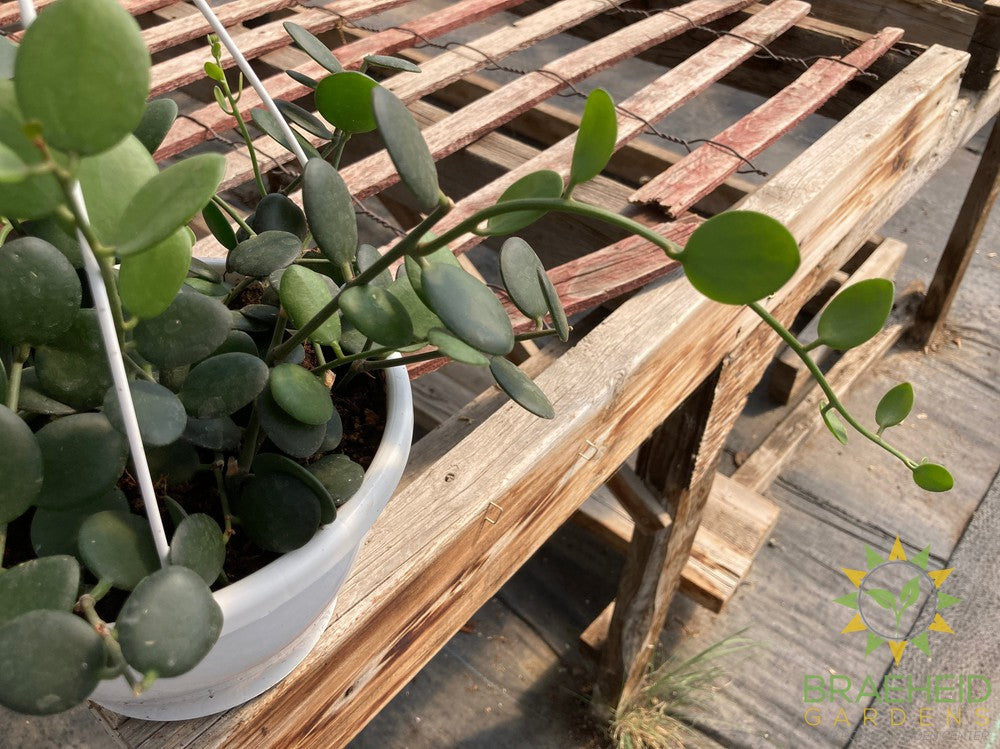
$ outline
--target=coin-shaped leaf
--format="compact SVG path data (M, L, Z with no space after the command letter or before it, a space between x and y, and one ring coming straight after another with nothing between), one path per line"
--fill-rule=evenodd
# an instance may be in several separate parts
M326 426L326 432L323 441L318 450L320 452L328 452L337 448L343 439L343 424L340 416L336 408Z
M419 260L407 255L404 259L404 269L413 289L424 304L430 306L428 298L423 288L422 277L423 268ZM461 264L449 248L443 247L423 257L424 260L432 264L442 263L461 269Z
M157 676L172 677L185 673L198 664L217 641L222 629L223 615L209 588L199 575L186 567L171 565L153 573L139 583L126 601L116 621L116 630L123 655L129 665L143 673L155 672Z
M510 321L502 305L490 289L463 269L442 263L436 263L422 271L422 285L431 307L451 332L474 348L489 354L504 355L513 348L514 336Z
M156 162L136 137L129 135L109 150L81 160L78 174L92 228L102 244L111 245L116 237L120 222L129 203L143 186L160 172Z
M212 357L226 353L242 352L259 358L260 352L258 346L248 334L242 331L236 330L231 330L221 345L213 352Z
M285 70L285 74L297 82L313 90L318 86L318 81L294 69ZM339 71L330 71L334 73Z
M409 318L413 332L413 339L419 341L426 340L431 329L443 327L443 323L434 312L430 310L414 291L408 275L402 268L397 278L387 287L387 291L395 297L404 307Z
M269 110L261 108L251 110L251 117L254 123L270 137L289 151L292 151L283 129L278 119ZM290 128L298 144L308 158L322 158L314 146L294 128Z
M160 367L174 368L200 361L216 350L226 338L230 330L232 318L229 311L219 300L210 298L193 291L183 290L161 315L138 322L134 332L139 353L147 360Z
M320 525L321 517L320 503L313 491L296 478L280 473L270 473L253 477L244 483L232 506L233 513L238 517L243 531L255 544L263 549L280 553L291 551L302 546L311 539Z
M345 503L357 492L361 485L364 477L364 469L345 455L336 454L326 456L308 466L308 470L319 480L329 493L338 508Z
M77 599L80 581L80 568L76 560L71 556L60 555L28 560L12 567L0 575L0 626L28 611L41 609L71 611Z
M144 578L158 569L160 565L147 520L137 515L114 511L102 511L92 515L83 522L79 532L79 549L82 560L90 571L99 579L108 581L116 588L131 590Z
M151 318L163 313L174 299L184 283L190 266L192 245L186 229L182 228L144 252L124 257L120 265L118 286L122 302L131 314L139 318Z
M301 26L291 22L284 22L283 27L299 47L315 61L331 73L337 73L343 70L339 61L326 46L323 42Z
M311 135L328 140L333 140L334 134L321 121L308 111L291 102L276 99L275 103L282 114L288 121L297 125Z
M357 225L351 195L345 183L335 168L322 159L310 159L303 172L303 203L309 226L320 250L326 258L338 268L347 263L353 263L358 243Z
M550 401L536 384L515 365L499 355L491 358L490 369L495 380L502 390L518 404L533 414L542 418L551 419L555 417L555 411Z
M308 424L296 419L279 406L267 388L257 399L258 414L263 428L269 439L284 453L299 458L307 458L319 451L326 434L326 425L318 425Z
M35 715L46 715L64 711L83 702L97 685L105 659L105 647L100 637L90 625L81 618L65 611L37 610L22 615L0 627L0 704L19 713Z
M331 417L334 409L329 391L321 380L304 368L294 364L279 364L271 370L268 382L269 390L275 401L284 411L295 419L305 424L325 427Z
M497 202L501 203L528 198L559 198L562 194L564 186L562 176L551 170L541 170L527 174L515 182L502 193ZM532 224L546 214L545 210L522 210L494 216L488 219L485 235L502 235L514 233Z
M543 268L537 268L537 274L538 282L552 319L553 325L560 340L564 342L568 341L570 329L567 317L561 301L551 281Z
M282 274L279 294L282 305L295 328L301 328L328 303L334 298L326 277L299 265L292 265ZM335 312L309 336L311 341L321 344L331 344L339 340L341 332L340 317Z
M539 270L544 270L540 260L528 243L518 237L511 237L502 244L500 256L500 270L501 278L511 300L524 315L533 320L539 319L545 316L549 310L545 295L539 283Z
M593 90L588 96L574 148L570 178L571 185L576 185L586 182L600 174L614 153L617 136L617 112L611 96L604 90L599 88Z
M830 348L844 350L857 346L875 336L883 326L891 311L894 294L893 283L886 279L876 278L862 281L845 288L827 306L820 316L818 330L819 339Z
M286 196L280 193L271 193L263 197L257 206L252 216L247 220L247 224L258 234L268 231L281 231L293 234L301 240L305 239L308 229L302 209ZM241 235L240 240L248 238Z
M905 381L893 387L884 395L876 407L875 420L879 427L883 429L898 425L908 416L912 408L914 399L914 393L912 385Z
M242 431L230 417L224 417L204 419L189 417L183 435L184 439L196 446L211 450L233 450L238 446Z
M221 209L212 202L208 202L202 210L202 216L205 222L212 234L219 243L228 250L232 250L236 246L237 242L235 233L228 219Z
M390 55L368 55L364 57L364 62L371 66L379 67L388 70L402 72L421 73L420 67L408 60Z
M489 358L479 351L470 346L445 329L439 328L434 328L429 331L427 338L430 344L436 347L443 354L453 360L475 366L488 366L490 362Z
M32 546L37 556L66 555L79 557L78 537L80 526L89 516L105 510L112 510L129 513L129 504L123 493L115 488L75 508L60 511L37 508L32 518L30 532Z
M174 533L170 546L170 563L188 568L197 573L207 585L212 585L222 571L225 558L225 540L222 530L213 518L203 513L195 513L180 520Z
M150 78L150 57L136 21L119 3L112 0L63 0L46 8L24 34L15 63L15 83L18 101L26 118L40 121L44 138L55 149L83 154L98 153L112 146L137 127L145 110Z
M157 383L140 380L130 382L130 390L143 443L152 446L162 446L172 443L182 435L187 421L184 405L173 392ZM114 387L107 391L104 401L104 414L112 424L122 435L126 434L120 404Z
M382 255L375 247L369 244L362 244L358 246L357 259L357 264L359 272L363 272L367 270L381 259ZM384 269L368 284L381 286L385 287L392 283L393 279L391 274L388 269Z
M66 332L51 342L36 349L35 360L35 373L44 393L60 402L81 410L95 408L102 403L104 394L112 382L101 337L96 311L92 309L81 309Z
M924 462L917 466L912 473L915 483L924 490L934 492L943 492L951 490L954 485L954 480L949 471L944 467L938 464Z
M141 119L133 134L143 145L150 154L154 153L168 133L178 114L177 104L169 98L163 98L148 101Z
M34 367L27 367L22 370L22 377L20 391L20 400L18 406L19 410L29 413L59 416L74 413L75 409L54 399L49 397L43 393Z
M189 414L199 419L212 419L230 415L249 403L264 389L268 380L268 367L260 358L246 353L232 352L212 356L193 367L180 390L180 399Z
M22 225L30 235L47 242L53 246L63 254L74 268L81 269L83 265L80 247L74 232L67 227L63 226L59 220L52 216L28 222L22 222Z
M750 211L729 211L713 217L698 227L689 239L680 258L687 278L698 291L714 301L733 305L748 304L768 296L778 290L794 273L800 262L797 242L782 224L766 215Z
M418 126L406 107L392 92L380 86L373 89L371 95L372 107L379 131L402 182L414 196L421 211L430 212L438 204L440 193L435 163Z
M405 306L392 294L385 289L377 286L365 285L349 287L343 290L340 296L340 305L343 315L359 331L372 340L384 346L395 347L404 346L414 341L413 326Z
M188 482L198 470L201 462L197 452L192 444L185 439L181 439L169 445L159 448L147 448L146 454L151 476L155 482L163 482L169 485L176 485ZM189 419L186 434L190 430L191 424L197 420ZM240 433L237 427L237 438Z
M75 269L61 252L46 241L31 236L6 242L0 255L0 338L12 343L26 343L37 344L51 341L67 330L79 312L82 290Z
M80 504L112 487L124 471L127 454L127 444L104 415L96 413L81 413L61 418L44 426L35 435L43 459L43 478L42 491L36 499L37 506L53 509L67 509Z
M372 104L372 92L378 85L374 79L358 71L344 71L329 76L321 80L315 91L315 102L318 112L329 122L337 128L348 133L364 133L376 129L376 122Z
M315 476L305 467L285 456L273 453L260 453L255 457L251 471L256 475L262 475L270 473L279 473L287 475L300 481L312 490L320 504L321 516L321 523L326 524L333 522L336 517L336 506L332 497L319 479Z
M43 481L43 462L42 453L35 436L25 422L9 408L0 403L0 475L3 479L0 483L0 523L8 523L23 514L36 500L41 490Z
M258 278L264 278L279 269L289 267L299 256L302 249L302 242L296 235L282 231L267 231L239 243L229 254L227 260L227 270Z
M821 410L823 420L828 429L841 444L847 444L848 440L848 436L845 428L837 413L832 409Z
M64 199L59 183L52 174L38 174L16 182L0 182L0 215L27 219L40 218L51 213ZM16 100L14 82L0 79L0 141L16 153L19 159L28 166L36 166L43 158L39 150L23 132L25 121Z

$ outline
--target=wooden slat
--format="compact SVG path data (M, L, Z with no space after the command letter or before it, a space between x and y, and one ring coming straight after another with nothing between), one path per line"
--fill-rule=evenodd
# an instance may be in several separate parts
M418 43L420 37L433 38L517 4L521 0L463 0L433 13L376 34L369 35L357 41L332 50L345 68L356 67L367 54L392 54ZM189 118L178 119L155 155L159 159L175 155L210 137L213 131L225 130L232 126L234 120L212 103L188 113ZM312 91L282 73L265 78L263 83L273 98L291 100L304 96ZM296 71L316 79L324 78L328 72L310 59L294 67ZM261 105L260 97L251 88L244 92L241 104L244 115L248 117L252 109Z
M883 29L840 61L821 59L794 82L718 135L689 154L673 167L655 177L634 193L632 201L659 204L671 215L679 215L719 185L745 163L742 159L752 159L811 114L859 73L886 52L903 34L902 29Z
M123 7L133 15L140 15L177 2L177 0L121 0ZM0 3L0 26L5 26L19 22L20 18L19 3L15 1ZM56 0L36 0L35 5L39 12Z
M143 37L151 54L210 33L212 28L200 13L195 12L187 16L143 30ZM215 11L217 17L224 26L229 27L296 4L298 0L238 0L219 6Z
M1000 0L986 0L982 7L971 39L968 46L971 57L969 66L963 84L974 91L981 91L989 87L997 73L998 58L1000 58Z
M978 17L975 10L965 5L947 0L868 0L859 3L848 0L815 0L813 13L815 17L869 31L889 25L905 28L909 40L926 45L941 44L964 50Z

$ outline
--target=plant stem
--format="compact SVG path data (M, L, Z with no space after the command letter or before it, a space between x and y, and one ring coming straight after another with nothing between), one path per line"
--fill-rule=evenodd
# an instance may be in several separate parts
M224 296L221 302L227 307L233 301L247 288L257 279L250 276L245 277Z
M230 106L231 111L227 113L232 115L236 121L239 130L247 146L256 183L262 197L267 195L267 189L264 183L252 139L248 131L237 102L232 93L227 77L223 74L220 83L225 97ZM216 57L216 63L221 67L221 60Z
M258 235L245 221L240 215L238 211L219 196L216 195L212 197L212 202L234 220L240 228L244 229L252 237Z
M897 458L912 471L917 466L916 462L910 459L879 436L866 428L847 410L829 384L824 375L802 344L777 320L756 301L747 305L776 332L804 363L827 397L830 405L860 434Z
M257 407L255 404L252 409L251 416L243 436L243 443L238 461L238 465L241 473L248 473L251 465L255 456L260 430L260 422Z
M397 349L390 347L383 347L372 349L359 352L349 355L340 356L313 369L312 372L318 374L328 370L331 370L352 362L369 357L383 356L391 353Z
M359 371L369 371L375 369L382 369L430 360L437 358L446 358L445 354L441 353L437 348L433 350L393 359L384 359L365 361L355 365ZM555 329L531 330L516 335L515 340L520 341L529 340L557 334ZM358 354L354 358L361 358Z
M122 653L120 646L108 626L97 613L95 607L96 601L94 597L88 593L81 596L76 604L95 631L102 639L111 659L132 690L136 690L138 683L130 671Z
M605 209L571 200L559 198L526 198L494 204L478 211L438 237L418 246L418 254L425 255L443 247L467 233L473 232L487 219L513 212L542 210L569 213L586 216L618 227L643 238L660 248L672 259L678 259L684 250L681 246L659 235L651 229L629 218Z
M330 162L335 168L339 168L343 153L346 146L351 137L351 133L348 133L341 131L336 142Z
M18 349L16 356L12 362L8 380L6 404L9 409L16 412L18 408L23 367L30 353L30 346L26 344L21 344ZM2 553L0 553L0 558L2 558Z
M267 357L268 364L283 360L294 347L308 339L310 335L338 310L340 297L344 290L350 287L363 285L374 279L384 270L388 269L394 262L415 250L420 237L424 236L440 219L450 211L454 204L450 199L442 195L438 206L405 237L380 258L356 277L348 281L329 302L284 343L270 350Z
M215 478L224 520L224 543L228 544L229 539L233 535L232 518L225 482L225 478L222 470L225 464L223 455L217 452L212 466L212 470Z

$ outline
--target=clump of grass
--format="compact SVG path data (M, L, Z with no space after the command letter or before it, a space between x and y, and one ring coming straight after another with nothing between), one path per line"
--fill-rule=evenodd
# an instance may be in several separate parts
M726 671L724 661L753 646L752 641L741 636L745 630L741 630L685 660L670 659L649 671L640 689L629 703L618 710L611 721L610 734L615 749L684 749L698 744L699 734L690 727L696 714L707 710L711 698L721 689Z

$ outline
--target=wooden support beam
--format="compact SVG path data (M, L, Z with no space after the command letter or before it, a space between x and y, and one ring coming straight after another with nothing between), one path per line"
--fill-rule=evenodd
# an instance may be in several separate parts
M792 350L785 346L780 351L773 364L769 374L768 393L773 402L783 405L793 399L810 377L808 370L803 362ZM906 244L895 239L890 238L884 240L875 251L846 281L843 285L848 286L873 278L893 278L906 252ZM819 319L826 304L798 334L799 340L808 343L817 338ZM834 352L825 346L819 346L811 351L812 358L818 363L826 362Z
M640 477L626 465L622 465L605 483L631 517L634 525L649 533L668 528L672 522L670 514L661 506Z
M908 333L909 338L921 346L930 346L941 331L960 284L978 244L983 230L1000 191L1000 116L994 122L988 141L931 282L925 299L917 313L913 326Z
M971 91L982 91L989 87L997 73L998 60L1000 60L1000 0L986 0L979 12L980 14L968 48L971 58L962 84Z

